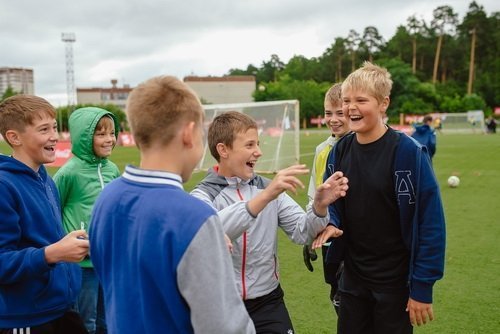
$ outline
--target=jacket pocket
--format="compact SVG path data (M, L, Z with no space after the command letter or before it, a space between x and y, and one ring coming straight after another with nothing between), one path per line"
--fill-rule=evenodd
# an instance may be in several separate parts
M35 297L35 306L37 310L44 310L44 311L66 307L74 302L76 294L76 289L74 279L73 280L74 273L71 272L71 265L64 263L59 263L51 270L46 273L47 277L46 276L45 286L40 290L38 292Z

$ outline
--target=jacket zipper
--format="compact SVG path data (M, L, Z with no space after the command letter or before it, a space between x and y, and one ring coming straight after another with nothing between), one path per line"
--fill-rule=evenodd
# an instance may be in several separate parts
M37 180L43 190L45 197L46 197L49 204L50 205L52 214L55 220L57 220L57 213L58 215L56 200L53 192L51 187L47 184L46 184L41 176L37 171L36 174ZM57 223L56 225L54 225L56 229L56 233L61 239L64 235L64 232L60 231L57 227ZM49 195L48 191L49 193L50 191L50 197Z
M242 258L241 273L242 293L242 299L246 301L246 287L245 274L246 260L247 240L247 234L246 230L243 234ZM237 186L237 193L240 200L242 201L244 200L239 188L239 186Z
M72 285L72 275L69 267L67 263L59 263L55 265L60 265L63 270L64 270L68 280L66 301L70 304L68 301L72 299L73 290ZM52 189L48 185L44 183L44 181L39 173L36 173L38 181L44 190L45 192L45 196L46 196L53 210L54 208L53 201L54 195L53 197ZM49 197L47 193L47 188L51 193L52 197ZM56 234L59 234L59 231L56 226Z
M101 187L101 190L104 189L104 182L102 174L102 167L101 169L102 165L100 161L98 164L98 168L97 170L100 183Z

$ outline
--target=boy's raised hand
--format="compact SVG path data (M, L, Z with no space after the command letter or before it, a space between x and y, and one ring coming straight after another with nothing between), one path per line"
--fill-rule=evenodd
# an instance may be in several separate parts
M295 176L300 175L305 175L309 173L309 169L303 164L298 165L293 165L287 168L280 170L273 179L266 189L269 195L273 199L279 196L282 192L286 191L290 191L295 194L297 194L297 187L304 188L304 184Z
M57 242L46 247L45 250L45 256L47 263L51 264L63 261L64 262L81 262L89 252L89 242L87 233L83 230L77 230L71 232Z
M279 171L269 185L261 192L247 203L247 208L251 214L255 217L262 211L267 204L276 198L285 191L292 191L295 195L297 191L297 187L304 188L303 183L295 176L300 175L305 175L309 173L309 169L303 164L298 165L294 165Z
M339 198L345 196L348 189L348 179L344 176L342 172L338 171L332 175L322 184L316 189L313 205L316 212L320 215L325 215L329 204L333 203L335 201Z

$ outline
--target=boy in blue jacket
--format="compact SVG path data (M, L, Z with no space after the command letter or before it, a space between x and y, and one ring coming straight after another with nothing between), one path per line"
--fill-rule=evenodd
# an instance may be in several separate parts
M427 151L432 161L432 159L436 151L436 136L435 131L432 125L433 120L431 115L426 115L423 119L423 124L421 125L415 126L415 130L412 135L412 137L427 148Z
M12 149L12 156L0 156L0 334L23 333L40 334L87 333L82 321L76 313L70 310L80 289L81 277L78 265L73 263L81 261L87 254L89 245L85 231L79 229L65 236L61 221L61 211L57 189L43 165L55 161L55 147L58 140L57 127L54 108L44 99L29 95L17 95L4 100L0 105L0 133Z
M180 80L170 76L154 77L138 86L131 93L127 101L127 116L132 133L140 151L140 167L127 166L123 175L105 187L95 203L90 226L91 259L104 291L107 331L120 334L155 333L207 333L234 334L255 333L255 328L237 292L230 255L225 242L221 223L214 209L184 191L182 184L188 180L203 154L203 135L204 113L202 106L193 91Z
M393 130L384 124L383 120L390 101L389 97L392 85L389 72L383 68L366 62L361 68L350 74L342 84L343 109L349 121L349 127L354 132L341 139L329 154L325 179L335 171L342 171L349 179L349 189L346 196L329 207L333 223L312 244L316 249L331 236L339 238L333 240L328 253L329 263L344 260L344 270L339 285L341 299L338 326L338 333L412 333L413 325L421 325L433 319L432 300L432 289L435 282L443 276L445 245L445 221L439 189L426 148L405 134Z

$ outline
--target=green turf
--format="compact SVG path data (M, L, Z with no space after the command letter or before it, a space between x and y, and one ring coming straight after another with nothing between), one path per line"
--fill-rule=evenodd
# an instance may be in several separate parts
M500 135L447 135L438 135L437 152L434 161L436 175L441 186L447 226L447 243L445 277L436 284L434 291L434 310L436 318L432 323L416 329L414 333L500 333L500 209L499 194L500 186ZM319 261L314 263L316 270L312 273L308 272L302 262L301 247L288 241L283 233L280 233L279 253L280 257L282 285L285 291L285 298L297 333L333 333L336 325L335 317L328 299L328 287L324 284ZM310 166L315 145L324 139L326 133L313 130L301 133L301 147L302 161ZM139 157L136 148L116 147L111 159L122 169L128 163L138 164ZM452 174L459 175L461 183L457 189L451 189L446 184L446 180ZM203 173L197 173L185 186L188 191L203 177ZM303 206L306 202L306 189L294 197ZM4 143L0 143L0 152L6 153L10 152ZM308 177L302 177L307 187ZM49 169L52 174L56 169Z

